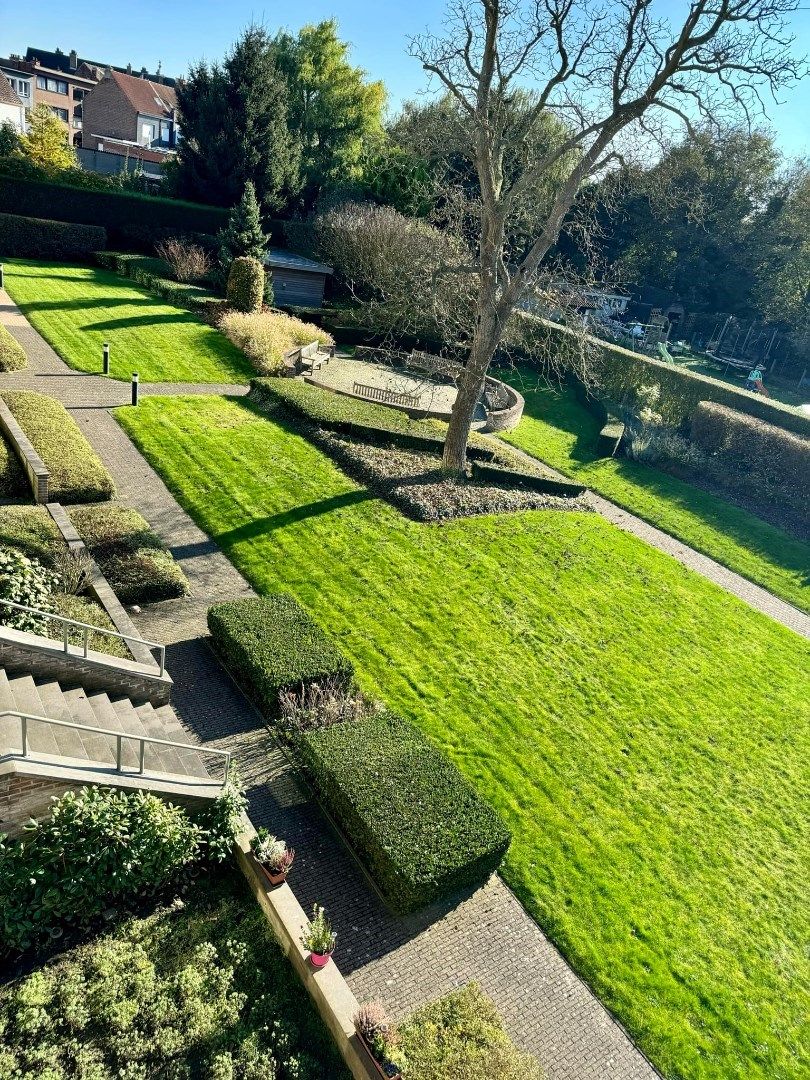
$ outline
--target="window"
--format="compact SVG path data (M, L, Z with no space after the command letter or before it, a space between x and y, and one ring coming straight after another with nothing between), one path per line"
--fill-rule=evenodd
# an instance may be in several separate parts
M68 85L66 81L49 78L37 75L36 80L37 89L45 90L55 93L68 95Z
M8 80L13 88L20 98L25 99L30 98L30 85L28 80L15 78L11 76L7 76Z
M157 124L150 122L142 122L141 127L141 144L149 146L157 137Z
M67 109L51 106L51 110L56 117L66 123L68 122L68 113Z
M87 91L85 89L77 87L73 87L73 100L77 102L82 102Z

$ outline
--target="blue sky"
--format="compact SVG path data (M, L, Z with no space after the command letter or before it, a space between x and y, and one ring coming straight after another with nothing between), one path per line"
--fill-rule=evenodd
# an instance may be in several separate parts
M39 0L29 4L0 0L0 55L23 51L31 45L68 52L72 48L91 58L155 70L159 60L166 75L182 75L192 59L220 57L240 31L251 20L264 22L271 30L283 25L295 31L299 26L334 16L339 20L342 37L351 43L354 62L365 68L371 77L385 80L393 109L425 85L420 65L407 55L407 38L427 27L439 27L445 0L319 0L300 0L296 3L261 6L241 0L103 0L83 0L76 4ZM810 152L810 78L791 92L783 105L770 108L770 118L782 150L793 155ZM804 53L810 53L810 0L803 0L808 6L794 16L793 29ZM687 6L683 0L661 0L661 7L675 15Z

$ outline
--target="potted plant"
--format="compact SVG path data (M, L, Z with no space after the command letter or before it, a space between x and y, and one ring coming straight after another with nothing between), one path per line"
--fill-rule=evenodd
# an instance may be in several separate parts
M310 960L314 968L322 968L326 966L335 948L336 936L322 906L314 904L312 918L301 936L301 945L310 951Z
M388 1018L384 1006L379 1001L371 1001L359 1007L354 1017L354 1022L357 1033L379 1075L387 1080L401 1080L401 1064L393 1060L394 1053L397 1042L397 1030Z
M259 827L256 834L250 841L251 850L262 871L272 886L277 886L285 881L295 857L295 853L293 849L287 847L285 840L274 837L265 827Z

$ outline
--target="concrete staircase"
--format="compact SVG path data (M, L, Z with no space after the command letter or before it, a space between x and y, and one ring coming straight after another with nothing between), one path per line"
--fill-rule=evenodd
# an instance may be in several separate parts
M65 728L33 721L28 722L29 757L51 762L61 760L79 766L83 763L116 767L117 741L115 735L102 735L82 728L97 727L135 737L122 740L122 769L132 772L139 768L139 737L143 736L187 744L193 740L182 727L171 706L134 702L129 698L101 691L81 688L66 688L57 680L26 675L10 675L0 668L0 757L21 752L20 720L13 716L2 716L3 710L13 710L81 725L76 728ZM189 777L208 778L203 753L188 749L145 743L144 768L145 773Z

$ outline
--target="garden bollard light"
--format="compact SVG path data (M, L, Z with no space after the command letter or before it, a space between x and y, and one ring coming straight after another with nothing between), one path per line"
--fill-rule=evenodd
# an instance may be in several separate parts
M138 406L139 376L137 372L132 373L131 396L131 402L132 406Z
M4 269L3 264L0 264L0 289L4 288Z
M109 343L103 343L103 372L105 375L109 375L110 351Z

